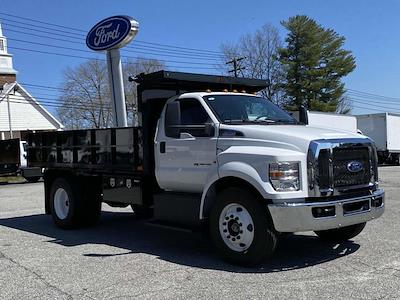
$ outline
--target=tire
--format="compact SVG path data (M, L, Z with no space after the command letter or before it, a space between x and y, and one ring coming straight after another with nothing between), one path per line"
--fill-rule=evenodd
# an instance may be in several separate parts
M38 182L41 177L27 177L29 178L24 178L30 183L34 183Z
M341 242L349 240L353 238L362 232L366 224L365 222L363 223L348 226L341 228L327 230L321 231L315 231L315 232L319 238L323 239L328 241Z
M210 235L213 242L219 252L224 259L231 263L243 266L252 266L271 256L274 252L277 246L278 238L278 234L274 228L267 206L262 204L256 196L246 190L237 188L229 188L220 192L217 196L217 200L211 211L209 224Z
M57 178L53 183L50 190L50 200L51 214L54 222L59 228L68 229L79 228L77 227L92 225L98 221L101 211L101 202L95 197L96 193L92 194L89 186L82 190L81 187L75 180L67 180L63 178Z

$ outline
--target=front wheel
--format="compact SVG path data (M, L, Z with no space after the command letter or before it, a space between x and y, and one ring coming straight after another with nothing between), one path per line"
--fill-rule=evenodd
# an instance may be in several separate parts
M261 203L253 194L245 190L236 188L229 188L219 193L217 197L217 201L212 210L210 216L210 235L216 247L224 259L234 264L249 266L256 264L273 254L276 248L278 239L278 234L274 228L266 206Z
M362 232L366 224L365 222L363 223L357 224L344 227L340 228L327 230L319 231L315 231L315 232L320 238L325 240L338 242L345 241L346 241L353 238Z

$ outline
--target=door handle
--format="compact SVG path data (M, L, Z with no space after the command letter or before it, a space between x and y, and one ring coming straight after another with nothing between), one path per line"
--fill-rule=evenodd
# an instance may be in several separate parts
M160 153L165 153L166 151L166 142L162 141L164 142L160 142Z

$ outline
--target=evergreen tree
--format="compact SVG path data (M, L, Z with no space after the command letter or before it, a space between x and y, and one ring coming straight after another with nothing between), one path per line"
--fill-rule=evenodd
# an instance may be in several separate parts
M309 17L297 15L281 23L288 30L288 34L285 40L286 44L286 48L279 49L280 60L286 71L286 81L283 86L289 99L287 108L291 110L297 110L300 105L305 105L309 110L328 111L336 111L339 105L343 102L344 86L340 79L355 69L355 60L350 51L342 49L345 38L339 35L331 29L325 29Z

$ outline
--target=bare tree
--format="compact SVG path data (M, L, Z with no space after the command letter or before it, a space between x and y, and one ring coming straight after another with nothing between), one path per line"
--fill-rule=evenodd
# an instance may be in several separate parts
M336 113L343 114L350 114L353 108L353 106L351 100L345 95L339 99L336 111Z
M60 99L62 106L57 109L61 122L68 128L99 128L108 127L112 121L111 117L110 94L106 66L103 61L95 60L90 60L73 69L69 67L64 73L64 79L61 88L62 92Z
M234 58L245 57L245 59L240 62L240 66L246 68L238 73L243 77L264 79L270 82L269 86L261 93L269 100L279 105L282 105L284 101L284 94L281 87L285 75L278 58L278 49L282 46L282 42L279 36L278 30L272 25L267 24L253 34L247 34L241 37L237 43L227 43L222 45L221 49L224 55L224 61L229 61ZM231 66L227 66L223 63L227 71L229 70Z
M152 59L139 58L135 60L127 60L123 67L125 76L124 77L125 95L127 108L128 120L129 123L136 125L138 124L137 113L137 86L135 82L128 82L129 75L134 77L139 74L143 73L147 74L148 73L154 72L165 69L165 64L159 61L160 60Z
M64 73L64 78L59 99L62 104L57 110L61 122L68 128L104 128L112 126L113 118L112 119L111 96L106 63L99 60L90 60L74 68L68 68ZM133 122L136 109L136 85L127 81L129 75L135 75L144 72L146 73L156 71L165 68L163 64L156 60L139 59L134 61L129 61L123 65L127 108L129 123Z

